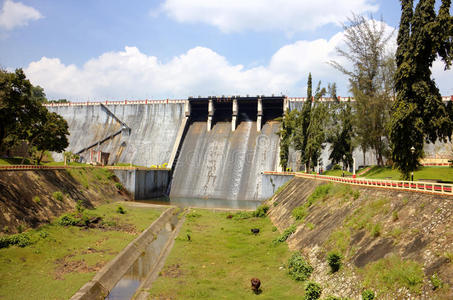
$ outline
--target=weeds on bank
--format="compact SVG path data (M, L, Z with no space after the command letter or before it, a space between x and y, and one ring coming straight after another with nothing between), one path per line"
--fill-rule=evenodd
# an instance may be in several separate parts
M396 289L397 288L405 287L413 293L420 293L423 282L424 274L421 265L411 260L403 260L399 257L395 255L391 255L390 257L381 259L368 265L362 270L364 279L363 282L366 287L374 287L380 292L385 293Z
M295 232L297 228L295 224L293 224L284 230L284 231L280 236L273 240L273 243L274 245L285 242L289 237L290 236Z

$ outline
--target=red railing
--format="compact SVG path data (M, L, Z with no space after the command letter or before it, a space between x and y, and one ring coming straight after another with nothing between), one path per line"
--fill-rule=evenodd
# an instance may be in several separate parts
M293 176L327 181L336 182L354 185L374 187L383 188L404 190L411 191L420 192L453 196L453 184L413 181L400 181L377 179L357 178L353 178L321 175L290 172L262 172L265 174L274 175Z
M145 167L123 166L95 166L91 165L83 166L43 166L37 165L39 166L33 165L0 165L0 171L9 171L32 170L56 170L63 169L86 168L105 168L111 170L162 170L169 171L169 168L149 168Z

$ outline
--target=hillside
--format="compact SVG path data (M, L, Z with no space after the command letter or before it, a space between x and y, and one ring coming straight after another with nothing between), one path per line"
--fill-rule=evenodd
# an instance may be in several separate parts
M287 239L290 249L300 251L315 269L310 280L320 283L324 289L323 295L335 295L345 297L358 298L364 289L371 289L377 293L379 299L399 299L412 297L430 299L453 299L453 223L451 198L424 194L372 188L361 188L338 184L328 184L323 182L300 178L294 178L283 191L269 200L270 210L269 215L275 226L281 231L293 224L297 224L297 231ZM343 265L337 273L331 273L326 257L331 251L341 255Z
M109 170L101 169L78 168L80 169L56 170L12 171L0 171L0 232L13 233L48 222L53 218L63 213L74 209L78 201L82 202L85 207L93 207L99 204L122 200L128 200L129 196L123 191L120 184L116 182L115 176Z

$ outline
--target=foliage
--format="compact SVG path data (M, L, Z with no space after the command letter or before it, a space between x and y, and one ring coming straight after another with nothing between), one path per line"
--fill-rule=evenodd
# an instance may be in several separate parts
M284 230L284 231L280 236L273 240L273 244L276 244L285 242L289 237L290 236L295 232L297 228L295 224L293 224Z
M419 293L423 284L424 273L421 266L417 263L410 260L403 260L399 257L395 255L390 256L369 264L361 271L364 273L364 286L373 287L383 292L388 292L393 290L397 287L400 288L405 287L414 293Z
M235 220L239 220L248 219L252 217L253 216L251 212L244 211L240 211L238 212L233 215L233 219Z
M33 199L34 202L38 204L42 203L41 202L41 200L39 196L34 196Z
M331 152L329 158L334 165L333 169L342 169L338 164L341 160L344 165L352 165L353 161L352 154L354 150L353 139L354 135L352 109L349 102L345 104L332 104L332 106L330 120L332 120L331 128L327 134L327 140L331 145Z
M330 252L329 254L328 252L327 259L328 263L331 269L331 272L334 273L338 271L341 268L342 262L341 263L342 258L341 254L340 254L336 252Z
M367 289L362 292L362 299L365 300L373 300L375 297L375 293L371 290Z
M386 53L386 47L393 34L386 34L385 22L378 22L373 19L367 19L362 16L353 15L349 20L349 24L344 26L346 49L337 49L338 54L346 59L352 66L351 70L334 61L330 64L349 77L350 86L355 99L355 106L356 116L355 120L357 140L364 152L370 148L375 151L378 164L383 166L383 157L388 155L388 136L387 125L390 115L390 108L393 94L393 75L395 68L394 55Z
M312 103L313 99L312 90L312 78L311 73L309 73L307 85L307 96L306 100L303 105L302 110L298 115L297 124L294 134L294 146L296 150L300 151L301 157L301 162L306 165L307 171L309 166L307 161L306 148L308 140L308 129L310 124Z
M293 209L292 214L293 217L297 220L302 220L306 217L307 213L307 207L304 205L300 206L299 206Z
M433 286L433 290L439 289L442 288L444 283L443 282L439 276L435 273L430 278L431 283Z
M63 193L60 191L55 191L52 195L54 199L59 201L63 201L64 197L63 198Z
M395 86L397 94L396 100L393 105L390 129L390 136L392 152L392 159L395 165L401 172L404 179L408 179L411 171L417 168L419 159L423 156L423 146L425 141L433 143L438 139L444 140L452 135L453 122L450 118L442 101L440 93L432 76L431 68L434 61L439 55L448 69L451 65L453 41L453 27L450 14L451 1L443 1L437 13L435 7L435 1L429 0L419 0L414 10L414 0L402 0L401 5L402 11L397 41L396 63L397 69L395 76ZM411 146L415 148L414 154L411 150Z
M296 123L298 115L298 111L294 110L290 111L286 111L281 123L280 129L278 133L280 137L280 164L283 170L286 170L288 165L289 149L292 142L294 136L294 132L297 127Z
M264 204L261 205L257 207L257 209L251 214L255 217L265 217L269 209L269 206Z
M314 282L308 282L305 287L305 294L304 299L309 300L315 300L320 298L322 292L322 288L321 287L318 283Z
M124 188L122 184L118 182L117 183L116 181L115 186L119 191L122 191Z
M125 214L126 212L124 208L120 205L119 205L116 210L117 213L121 214Z
M45 150L61 152L68 146L67 135L69 135L67 123L63 118L55 113L51 113L41 104L45 102L45 95L43 89L39 86L33 87L26 77L22 69L17 69L13 74L0 69L0 147L8 152L16 145L24 142L30 153L37 152L37 162L39 163L43 156Z
M0 249L2 248L6 248L12 245L16 245L19 247L25 247L31 244L32 244L32 242L29 234L27 233L20 233L18 234L8 235L0 237Z
M300 253L296 252L289 258L288 263L288 273L290 277L297 281L304 281L308 279L313 271L313 267L306 261L304 259Z

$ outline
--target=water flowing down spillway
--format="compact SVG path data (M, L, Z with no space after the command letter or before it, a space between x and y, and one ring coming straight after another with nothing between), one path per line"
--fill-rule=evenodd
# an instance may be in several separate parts
M195 121L190 126L184 140L174 173L170 196L177 198L194 198L240 200L260 200L261 182L261 171L276 170L278 164L279 148L279 137L277 133L281 123L274 121L265 122L261 132L257 132L257 123L253 121L240 122L234 133L231 128L231 122L216 122L211 131L207 131L207 123Z

